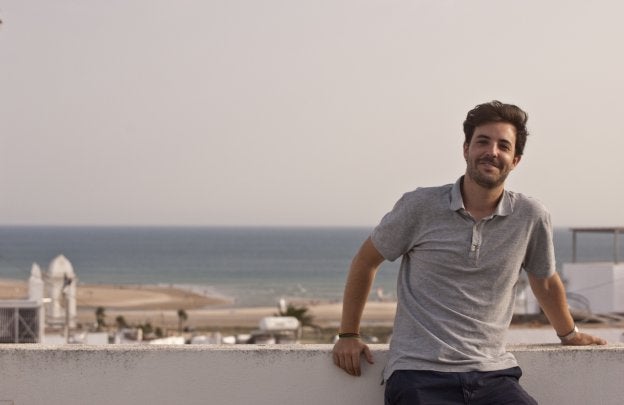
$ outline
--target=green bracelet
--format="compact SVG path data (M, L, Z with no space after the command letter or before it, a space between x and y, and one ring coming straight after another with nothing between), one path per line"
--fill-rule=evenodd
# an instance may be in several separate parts
M345 338L359 338L361 337L359 333L339 333L338 335L340 339Z

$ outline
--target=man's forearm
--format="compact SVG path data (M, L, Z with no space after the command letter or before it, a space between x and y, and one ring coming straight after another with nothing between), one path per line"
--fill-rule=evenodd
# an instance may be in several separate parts
M547 279L540 279L530 278L530 283L533 291L540 305L546 316L558 335L562 336L570 332L574 326L574 321L570 313L567 303L565 289L561 280L557 274Z
M364 243L353 260L348 275L344 293L340 332L359 332L360 323L366 302L372 286L377 269L384 259L374 246L369 238Z
M574 321L568 307L564 286L557 274L547 279L540 279L533 276L529 276L530 285L544 312L557 334L565 345L590 345L594 344L603 345L607 343L605 339L577 331Z
M359 332L360 323L364 308L373 283L376 268L370 268L367 263L359 261L356 256L351 266L344 291L342 314L340 332Z

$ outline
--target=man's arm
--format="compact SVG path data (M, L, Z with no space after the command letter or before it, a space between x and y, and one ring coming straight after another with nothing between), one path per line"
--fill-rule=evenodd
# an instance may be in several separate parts
M569 311L564 287L562 281L557 273L547 278L539 278L534 276L529 273L529 280L531 288L546 316L559 337L564 336L574 330L575 323ZM603 345L607 343L604 339L580 332L574 336L561 343L567 345L587 345L596 344Z
M385 260L375 247L369 237L363 244L357 254L352 261L346 284L344 293L340 333L359 333L360 323L364 308L378 267ZM369 363L373 363L372 355L367 345L358 338L349 337L339 339L333 348L333 360L336 365L352 375L357 376L361 375L360 356L363 352Z

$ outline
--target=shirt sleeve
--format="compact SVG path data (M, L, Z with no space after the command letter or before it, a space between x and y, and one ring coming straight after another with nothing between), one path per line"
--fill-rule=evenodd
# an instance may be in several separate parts
M553 275L556 270L556 266L553 239L553 231L549 212L543 211L534 225L527 248L524 264L524 269L529 273L539 278L547 278Z
M379 224L374 229L371 235L371 239L373 244L385 259L392 262L403 255L411 249L413 245L415 230L418 224L418 213L417 203L414 191L403 195L397 202L391 211L384 216Z

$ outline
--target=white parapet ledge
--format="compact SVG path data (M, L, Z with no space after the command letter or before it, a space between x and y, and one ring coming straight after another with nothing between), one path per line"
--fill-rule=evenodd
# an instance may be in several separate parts
M152 345L56 346L32 345L0 345L0 404L170 404L252 404L256 405L293 404L307 405L328 404L383 404L383 389L381 375L387 354L387 345L370 345L376 361L374 365L364 364L362 377L350 377L331 363L331 345L246 345L224 346L202 345L164 346ZM624 394L624 344L586 347L563 347L557 344L541 345L516 345L508 347L515 355L525 373L520 383L543 404L620 404Z

